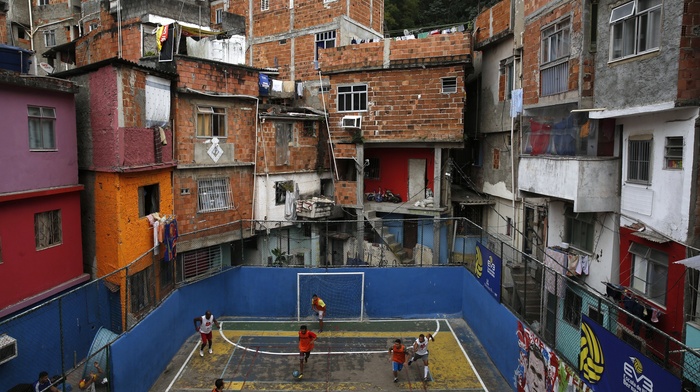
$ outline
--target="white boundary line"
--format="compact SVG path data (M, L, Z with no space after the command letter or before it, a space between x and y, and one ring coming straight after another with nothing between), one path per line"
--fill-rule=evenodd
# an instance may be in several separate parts
M201 342L202 341L198 340L197 343L187 358L183 363L183 364L176 374L171 382L168 386L166 390L166 392L170 391L170 390L176 381L180 376L184 369L190 361L191 357L193 356L196 351L198 346L200 346Z
M447 324L451 331L464 355L468 361L479 381L484 389L484 392L489 392L478 372L461 343L460 343L458 338L451 325L447 319L443 319Z
M219 331L222 338L234 347L251 352L270 355L285 356L299 355L299 351L291 352L277 352L256 350L239 344L232 341L225 336L223 332L223 323L227 321L219 321ZM373 351L351 351L311 352L312 355L326 355L331 354L331 355L354 354L383 354L387 353L387 350L375 350ZM427 319L423 320L409 320L412 321L436 321L436 329L433 335L436 336L440 330L439 325L440 320L434 319ZM382 320L375 320L375 322L390 322L388 320L380 321ZM398 321L396 320L390 320L391 321Z

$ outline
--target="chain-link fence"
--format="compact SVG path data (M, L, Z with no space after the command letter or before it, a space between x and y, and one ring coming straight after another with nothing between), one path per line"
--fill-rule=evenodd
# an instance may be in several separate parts
M502 259L501 301L547 343L577 370L580 350L580 332L581 316L585 315L602 326L620 339L626 342L670 372L683 380L686 385L692 385L692 381L700 380L700 354L657 328L650 322L651 314L637 315L627 308L624 295L618 299L601 294L589 287L580 278L563 274L550 267L557 264L551 257L544 249L539 252L543 258L539 260L514 248L511 244L467 221L464 225L471 226L470 232L479 234L473 237ZM465 255L467 269L474 273L475 269L472 256Z
M120 334L131 329L162 302L178 286L211 276L230 266L245 265L300 268L310 267L391 267L459 264L474 272L477 258L477 244L480 243L502 259L501 301L575 368L578 359L581 315L586 315L629 343L679 377L700 379L700 359L695 351L656 328L650 323L626 310L617 302L590 289L575 278L567 277L546 266L545 260L539 260L514 248L498 234L489 233L466 219L424 217L412 219L397 219L390 213L380 216L363 216L355 220L292 221L276 222L238 221L179 235L177 257L167 263L151 249L123 268L1 322L0 331L14 337L20 337L24 347L35 348L39 354L17 356L11 365L27 370L27 382L34 380L41 369L75 386L85 377L92 378L99 390L110 390L108 360L110 343Z

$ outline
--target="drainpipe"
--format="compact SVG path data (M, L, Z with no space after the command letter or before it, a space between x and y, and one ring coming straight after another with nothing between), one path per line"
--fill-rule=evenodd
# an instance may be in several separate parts
M28 2L29 23L30 41L30 48L33 53L34 51L34 42L33 27L32 29L33 23L32 2L32 0L27 0ZM34 70L35 70L34 74L37 75L38 71L36 57L35 52L34 54Z

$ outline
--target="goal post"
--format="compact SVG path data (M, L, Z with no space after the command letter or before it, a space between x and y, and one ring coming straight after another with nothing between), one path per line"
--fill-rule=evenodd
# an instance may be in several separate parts
M330 319L363 320L364 316L364 289L365 277L364 272L339 272L335 273L297 273L297 320L300 321L315 316L311 306L312 294L317 294L327 305L327 314Z

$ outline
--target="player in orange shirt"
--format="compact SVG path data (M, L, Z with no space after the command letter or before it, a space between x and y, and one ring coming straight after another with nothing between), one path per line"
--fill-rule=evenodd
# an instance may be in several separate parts
M319 333L323 332L323 322L324 316L326 312L326 305L324 301L319 297L315 294L313 294L312 299L312 309L317 315L319 322Z
M392 367L394 378L394 382L398 382L398 372L401 371L406 361L406 347L402 344L400 339L396 339L393 346L388 350L392 355Z
M306 325L301 325L299 333L299 353L300 369L298 378L300 379L303 377L304 363L308 361L310 354L314 347L314 343L317 339L317 335L313 331L308 331Z

